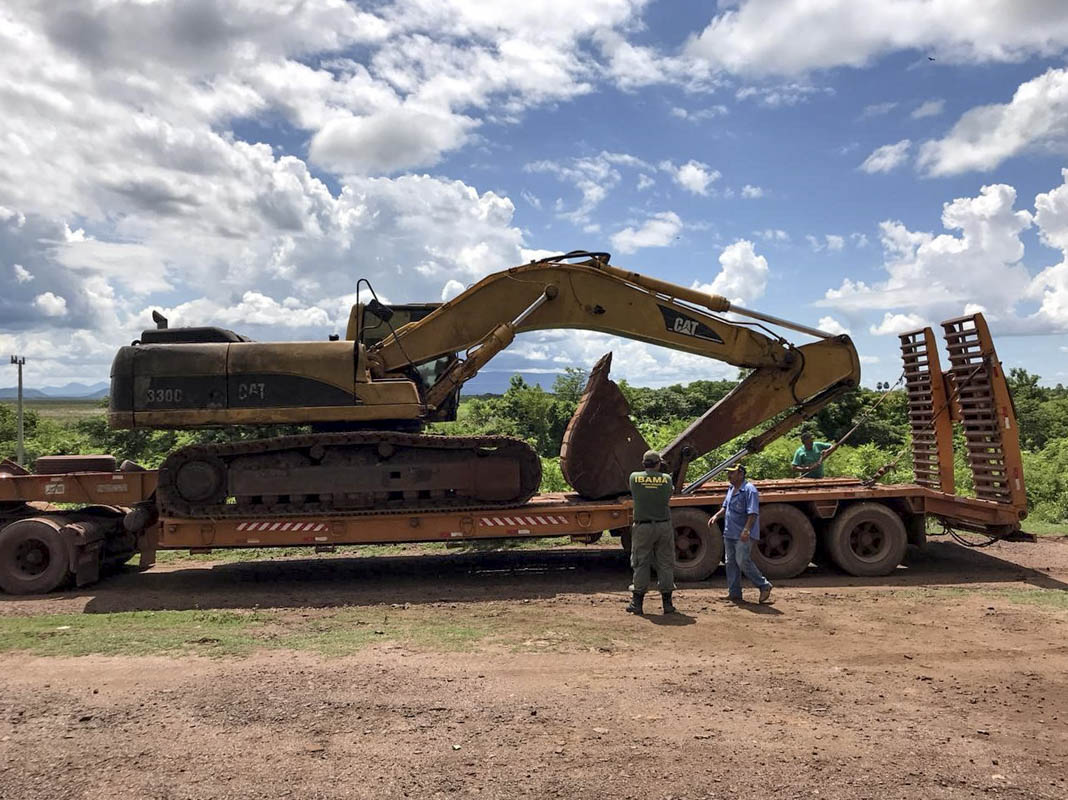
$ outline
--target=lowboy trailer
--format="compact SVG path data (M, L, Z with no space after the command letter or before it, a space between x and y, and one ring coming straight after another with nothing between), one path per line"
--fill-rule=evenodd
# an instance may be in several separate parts
M628 546L632 511L629 497L599 501L568 494L543 494L510 508L316 514L275 513L211 519L159 518L154 502L157 474L106 456L61 456L38 459L34 474L8 461L0 462L0 590L18 594L50 592L72 581L80 587L98 579L102 564L125 561L138 552L142 568L153 565L158 550L210 551L214 549L312 546L323 551L347 545L569 536L591 543L608 531ZM927 517L937 517L952 527L1006 538L1017 537L1027 507L1013 404L985 323L979 315L943 322L951 363L949 371L941 371L931 328L900 335L912 439L914 483L887 485L850 478L754 480L761 494L761 540L753 559L772 578L795 577L810 565L820 545L839 568L856 576L888 575L900 564L909 545L924 545ZM707 524L724 499L725 484L708 484L694 493L677 495L671 499L676 536L676 577L681 581L702 581L715 572L723 557L722 537ZM962 430L976 497L954 494L953 424Z

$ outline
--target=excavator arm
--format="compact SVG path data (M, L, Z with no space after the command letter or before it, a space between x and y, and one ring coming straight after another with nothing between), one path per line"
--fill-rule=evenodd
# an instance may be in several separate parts
M732 305L727 299L610 266L607 255L581 252L545 259L488 276L419 321L406 325L366 351L371 380L400 375L408 367L456 352L464 352L425 392L424 401L431 407L444 400L522 332L557 328L584 329L609 333L707 357L753 371L736 388L681 434L661 455L680 489L690 461L789 409L798 420L814 414L831 399L859 384L859 359L849 337L829 334ZM595 366L578 410L565 435L561 466L570 484L585 497L602 497L626 492L626 477L648 447L629 418L629 409L618 388L607 378L609 357ZM765 321L818 337L817 341L795 347L760 323ZM752 318L758 322L730 320L715 315L730 312ZM766 439L758 439L750 446L758 450Z

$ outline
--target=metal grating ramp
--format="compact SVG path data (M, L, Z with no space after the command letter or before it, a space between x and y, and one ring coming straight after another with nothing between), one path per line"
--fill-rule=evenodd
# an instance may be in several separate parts
M1004 380L985 321L978 315L943 322L959 414L966 443L967 462L972 472L976 497L1001 503L1014 503L1015 486L1020 484L1018 465L1007 465L1003 428L1015 438L1014 416L1008 407L999 408L1003 403L1011 407L1011 400L1002 400L999 396ZM1010 468L1017 473L1010 481Z
M900 335L908 413L912 437L913 467L916 483L930 488L952 494L954 490L952 429L945 385L939 362L936 341L930 327Z

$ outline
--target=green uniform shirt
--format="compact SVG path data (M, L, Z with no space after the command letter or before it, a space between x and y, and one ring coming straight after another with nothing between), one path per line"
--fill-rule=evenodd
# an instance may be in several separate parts
M655 470L645 470L631 473L629 483L633 499L634 521L640 522L670 520L669 501L673 491L672 479L669 475Z
M823 451L830 449L833 445L823 442L813 442L813 446L811 450L807 450L803 445L797 448L791 463L796 466L803 466L817 463ZM801 474L803 477L814 478L819 478L824 477L823 464L820 464L811 470Z

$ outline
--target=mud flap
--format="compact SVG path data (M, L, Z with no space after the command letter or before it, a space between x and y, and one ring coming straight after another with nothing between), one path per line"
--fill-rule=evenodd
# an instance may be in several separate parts
M631 472L641 468L642 457L648 446L630 418L630 407L618 386L608 378L612 356L609 352L594 365L579 404L564 433L560 461L563 476L570 486L584 498L593 499L622 495L629 491L628 479Z

